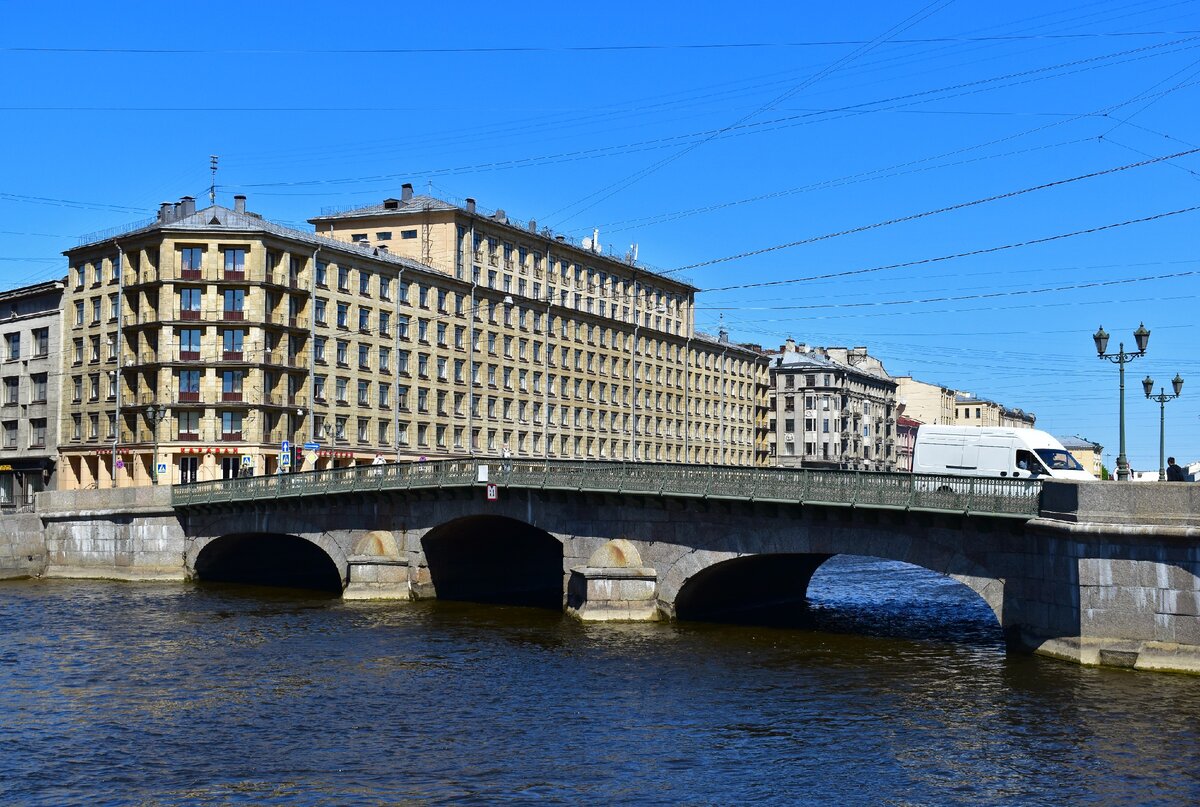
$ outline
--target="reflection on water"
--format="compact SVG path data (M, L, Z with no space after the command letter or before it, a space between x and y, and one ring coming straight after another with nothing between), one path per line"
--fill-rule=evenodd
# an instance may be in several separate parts
M1092 669L1006 653L994 616L978 597L961 585L900 564L835 557L812 579L810 623L799 629L692 624L584 625L544 610L454 603L353 604L305 592L247 588L63 581L0 583L0 802L58 805L108 798L112 803L372 804L405 802L806 803L1194 803L1200 799L1200 678Z

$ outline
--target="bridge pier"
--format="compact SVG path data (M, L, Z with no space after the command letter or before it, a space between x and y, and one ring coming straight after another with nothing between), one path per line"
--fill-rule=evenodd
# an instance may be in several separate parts
M586 565L573 568L568 582L567 601L567 612L583 621L657 621L660 617L657 601L657 574L655 570L644 566L637 548L627 539L620 538L609 541L593 553Z

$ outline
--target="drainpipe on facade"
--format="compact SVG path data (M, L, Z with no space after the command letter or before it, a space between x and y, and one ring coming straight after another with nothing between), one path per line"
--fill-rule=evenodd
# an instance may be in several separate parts
M115 405L114 428L112 440L111 471L113 489L118 487L117 469L120 426L122 388L122 344L123 291L124 281L123 251L118 242L114 240L117 250L117 264L118 290L116 307L117 329L115 344L117 369L114 382L115 386ZM59 419L59 429L63 425ZM60 409L62 395L60 394Z
M395 379L393 386L394 397L393 406L393 438L395 459L398 464L400 457L399 430L399 389L400 385L399 366L400 344L401 346L399 325L400 319L400 289L402 285L404 267L400 266L397 276L397 290L394 298L393 315L393 328L395 333L394 342L394 355L393 360L396 364Z
M316 322L315 318L316 304L316 271L320 247L314 249L310 273L309 348L308 366L309 384L309 405L310 441L318 443L321 436L318 432L315 393L315 336ZM317 457L314 457L312 470L317 470ZM267 470L264 457L263 474Z
M684 463L692 462L690 455L690 386L691 344L693 337L689 336L686 340L685 347L684 390Z
M476 306L476 293L478 282L475 267L475 231L473 218L468 233L468 264L471 280L470 306L468 310L470 327L469 332L467 377L468 377L467 445L469 457L475 457L474 429L475 385L475 363L476 319L477 315Z

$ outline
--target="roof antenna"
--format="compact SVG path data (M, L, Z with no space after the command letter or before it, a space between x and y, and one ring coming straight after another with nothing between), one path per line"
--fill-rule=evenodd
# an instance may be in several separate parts
M215 196L216 178L219 156L217 155L210 155L210 169L212 179L209 192L210 201L210 205L215 205Z

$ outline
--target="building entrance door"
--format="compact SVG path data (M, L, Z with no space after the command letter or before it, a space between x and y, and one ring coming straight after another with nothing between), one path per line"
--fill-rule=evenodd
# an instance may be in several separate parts
M222 479L231 479L238 478L240 474L241 457L237 456L222 457Z
M199 458L192 455L192 457L182 457L180 460L180 481L182 484L191 483L197 481Z

